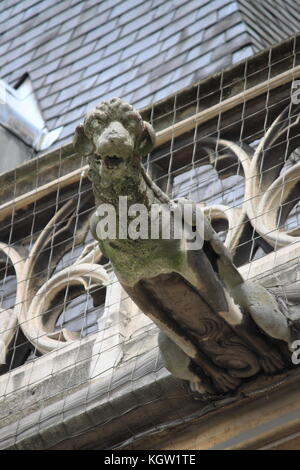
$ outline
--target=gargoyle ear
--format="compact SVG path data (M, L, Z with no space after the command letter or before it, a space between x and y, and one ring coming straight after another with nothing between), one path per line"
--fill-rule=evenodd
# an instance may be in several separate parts
M82 124L78 126L77 125L75 132L75 134L73 140L73 145L75 152L79 154L79 155L86 156L90 155L93 153L94 147L92 142L85 134L83 125Z
M144 121L143 122L143 126L144 128L141 137L139 141L138 150L138 154L141 158L142 157L148 154L153 148L154 147L156 138L154 130L152 126L148 123Z

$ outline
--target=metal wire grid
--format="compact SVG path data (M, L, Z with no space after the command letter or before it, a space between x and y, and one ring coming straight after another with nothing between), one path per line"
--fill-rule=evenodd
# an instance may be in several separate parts
M155 181L174 197L185 196L195 198L199 197L199 187L203 188L204 200L205 204L218 203L225 204L232 208L241 206L244 183L242 177L234 178L226 185L226 179L220 184L216 184L216 190L205 198L205 189L220 180L216 167L207 164L201 168L201 161L196 154L203 137L199 133L196 125L188 142L184 141L180 147L180 139L172 137L166 150L159 152L154 151L152 157L148 156L146 166L157 165L160 169L160 175ZM44 220L47 211L51 217L63 204L77 197L77 203L73 212L74 222L73 226L74 232L60 243L73 242L68 253L62 256L56 271L72 264L77 258L79 253L91 240L89 234L79 246L75 244L75 235L79 218L92 212L93 204L82 210L79 205L83 197L92 191L82 175L75 191L69 194L59 189L40 207L38 198L24 211L19 213L12 210L11 216L1 223L0 234L8 245L13 247L19 245L26 247L30 250L44 227L39 227L39 219ZM20 348L28 347L28 353L25 361L31 360L25 367L28 387L31 382L32 361L39 361L39 353L32 348L26 338L16 334L11 346L12 356L10 363L2 378L3 402L8 401L15 391L10 388L15 366L23 365L14 360ZM265 100L265 118L258 133L244 135L247 124L245 119L246 101L242 102L242 109L236 114L236 141L240 144L246 143L255 147L259 138L266 133L270 123L268 117L270 109L268 105L270 94L268 90ZM81 359L80 343L87 341L86 336L89 332L85 325L89 325L89 315L93 313L100 318L103 314L103 304L91 308L90 293L77 298L76 310L80 310L81 323L79 327L81 338L77 340L78 345L75 361L78 367L82 361L84 365L87 358ZM14 305L14 294L17 284L9 258L4 256L0 272L2 284L0 294L1 317ZM69 373L68 379L57 393L49 394L46 386L38 398L38 423L42 423L45 403L59 395L64 403L71 392L87 382L84 376L82 381L74 380L75 369ZM68 310L70 290L67 286L60 300L60 315L56 327L58 331L64 326L68 326L68 322L63 321L64 316L72 316ZM171 116L162 115L156 118L154 105L151 111L152 124L157 127L162 120L168 117L172 125L176 123L180 109L176 95ZM53 226L52 240L48 251L48 279L54 274L50 266L52 252L60 244L54 242L54 235L65 221ZM179 168L173 166L177 153L186 147L192 148L189 161L184 161ZM207 136L219 140L227 130L222 124L222 116L220 113L214 133ZM145 323L137 333L136 340L139 336L144 338L155 333L153 325ZM170 408L170 413L175 421L184 422L184 418L179 410L172 407L172 400L165 404ZM201 109L200 87L198 87L196 99L183 106L187 108L193 105L196 113ZM136 395L137 405L141 399L135 387L135 370L133 366L130 388L132 394ZM48 377L54 381L56 376L55 359L59 351L50 352L53 357L51 370ZM299 220L298 208L293 211L286 223L297 225ZM106 391L106 402L113 407L112 397L115 391L116 383ZM159 375L162 367L157 350L157 360L153 367L153 374ZM220 86L218 91L220 103L226 94L221 75ZM138 430L128 427L128 439L135 439ZM26 401L24 397L24 409L15 410L15 414L22 418L26 412ZM136 361L144 353L142 340L136 352ZM254 248L260 236L253 231L251 241ZM267 68L268 80L271 76L272 64L270 55ZM108 370L113 384L114 370L118 365L117 360L115 365ZM167 172L160 167L161 160L167 160ZM244 79L244 91L249 77L245 66ZM22 231L18 229L15 235L15 225L24 227L25 236L22 236ZM137 322L140 314L136 313L129 321ZM287 105L290 97L285 97L279 105ZM102 334L112 326L102 324ZM289 157L287 144L284 161L288 162ZM6 414L2 412L3 423L9 414L9 406ZM247 262L252 263L254 254L253 249ZM90 333L96 337L100 333L91 328ZM213 156L218 156L219 149L217 143ZM71 367L61 364L60 372ZM160 429L154 420L151 429ZM64 407L59 410L59 416L64 417ZM97 426L90 419L90 430ZM295 208L298 201L298 194L294 197ZM17 426L15 433L16 440L20 430ZM108 268L107 260L102 260L103 265ZM53 308L56 312L59 306L55 304ZM101 356L101 346L96 353ZM209 93L202 100L209 100ZM159 396L159 382L157 382L157 392ZM125 338L120 337L121 346ZM23 326L18 325L18 332ZM256 118L254 113L250 119ZM281 283L283 292L285 285ZM117 346L111 345L112 350ZM85 165L82 159L81 166ZM43 314L52 314L48 311ZM299 262L297 256L295 263ZM261 252L261 256L267 253ZM66 349L70 344L66 343ZM86 407L88 402L86 395ZM114 409L111 415L115 415ZM296 61L296 51L294 55Z

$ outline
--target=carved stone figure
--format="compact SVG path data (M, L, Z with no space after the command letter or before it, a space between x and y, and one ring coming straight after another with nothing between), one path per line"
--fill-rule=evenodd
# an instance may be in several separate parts
M187 239L139 239L121 238L111 239L102 237L96 227L101 218L96 211L91 219L91 230L104 255L109 258L121 285L138 306L156 323L160 330L159 343L167 367L175 376L190 381L192 388L202 393L224 393L236 389L244 378L252 377L260 371L270 374L274 374L291 365L288 346L292 339L291 331L287 318L273 296L261 285L244 280L235 266L227 249L212 228L208 219L204 215L204 242L202 248L195 250L187 250ZM143 121L139 113L128 104L117 98L102 103L86 115L83 125L77 127L74 140L75 151L82 155L88 156L90 177L97 206L109 203L115 208L119 224L121 215L119 211L119 196L128 196L128 204L144 204L149 210L153 204L162 204L171 208L185 204L184 200L172 201L157 187L143 169L141 159L154 147L155 135L151 126Z

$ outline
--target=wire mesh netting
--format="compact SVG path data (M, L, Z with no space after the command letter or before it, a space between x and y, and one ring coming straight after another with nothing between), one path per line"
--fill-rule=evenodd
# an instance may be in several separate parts
M108 259L103 256L89 229L89 219L95 207L94 196L85 171L79 172L75 178L59 173L68 160L74 161L74 153L53 152L57 172L55 185L49 185L38 162L34 174L17 177L17 171L5 191L12 196L0 209L0 349L1 393L8 401L13 394L50 377L54 379L57 370L55 362L63 349L75 348L68 361L59 363L60 371L67 371L75 364L85 367L88 354L91 368L75 378L71 372L60 388L48 390L46 386L34 400L41 405L37 423L42 420L43 400L59 395L66 399L69 393L88 381L109 373L113 376L113 371L126 361L138 361L138 357L156 348L156 327L134 304L120 288ZM236 77L224 72L208 83L196 85L190 95L179 93L169 99L167 107L155 104L144 111L145 118L149 120L159 135L169 135L142 163L158 186L172 198L189 198L199 204L230 251L236 265L245 272L262 258L289 246L299 246L299 157L300 141L298 104L293 102L291 80L280 86L274 86L277 71L297 66L299 59L295 50L282 58L269 56L268 61L252 70L247 61L240 66ZM293 268L289 270L277 269L276 258L267 262L262 277L267 277L267 287L285 300L295 318L298 314L298 254L291 249L288 261ZM31 366L44 360L42 356L50 357L44 376L31 377ZM26 377L19 386L12 387L11 378L21 365ZM246 93L262 82L266 84L254 97ZM141 422L140 428L128 429L128 439L143 431ZM175 132L176 125L190 119L183 132ZM85 168L86 160L76 156L78 169ZM229 108L224 105L237 94L240 98ZM111 381L111 389L106 391L107 400L118 386ZM21 419L28 404L24 398L24 407L16 411ZM93 343L88 353L82 354L81 346ZM152 366L155 373L163 368L159 360ZM2 412L3 423L11 411ZM207 112L213 107L217 107L214 116ZM133 379L129 386L134 393L135 386ZM177 409L176 419L184 419Z

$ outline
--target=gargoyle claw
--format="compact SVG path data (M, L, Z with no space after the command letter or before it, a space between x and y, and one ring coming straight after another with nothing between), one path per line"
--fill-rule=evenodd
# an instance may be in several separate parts
M269 374L273 374L284 368L284 363L282 359L279 354L275 351L273 351L267 356L263 357L259 360L261 367L265 373Z
M225 393L235 389L238 387L241 381L237 378L232 376L225 372L218 372L218 374L213 376L213 380L215 387L219 390L217 391L223 392Z

